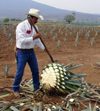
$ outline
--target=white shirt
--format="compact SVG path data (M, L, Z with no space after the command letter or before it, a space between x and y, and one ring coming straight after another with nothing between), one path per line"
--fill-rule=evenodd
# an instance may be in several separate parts
M36 45L43 50L45 49L45 48L40 39L40 38L33 40L33 36L37 33L36 32L33 26L32 25L32 29L31 30L31 26L28 21L29 20L26 20L20 23L19 24L16 29L16 47L18 48L25 49L29 49L34 48L35 44ZM39 28L35 25L37 29Z

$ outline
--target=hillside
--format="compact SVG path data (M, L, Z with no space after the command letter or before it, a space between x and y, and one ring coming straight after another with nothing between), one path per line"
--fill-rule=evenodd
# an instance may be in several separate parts
M0 7L0 18L8 17L11 18L25 18L26 16L24 14L29 12L29 9L32 8L36 8L40 10L41 11L41 15L43 15L45 19L54 19L63 20L66 15L68 14L72 14L74 12L75 14L76 20L82 19L83 20L89 19L90 20L98 20L100 17L100 15L93 14L83 13L73 11L68 10L64 10L53 7L39 3L36 2L31 0L9 0L9 2L6 1L6 0L2 0L0 1L2 5Z

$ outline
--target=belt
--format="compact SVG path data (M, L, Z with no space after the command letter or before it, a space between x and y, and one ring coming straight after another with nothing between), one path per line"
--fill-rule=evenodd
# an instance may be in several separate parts
M17 48L17 50L28 51L34 50L32 49L34 48L29 49L25 49Z

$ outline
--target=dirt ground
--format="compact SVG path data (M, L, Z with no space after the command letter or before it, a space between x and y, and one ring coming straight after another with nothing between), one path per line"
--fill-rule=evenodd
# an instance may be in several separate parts
M47 30L47 38L45 38L45 33L44 35L43 30L40 30L41 34L42 34L42 38L44 42L52 56L55 62L66 65L72 62L74 62L74 65L78 65L82 64L84 65L80 67L73 70L71 71L77 74L86 73L87 75L88 76L84 77L86 82L94 84L98 86L100 85L100 68L98 67L96 67L96 63L99 62L100 62L100 32L98 32L98 36L96 38L95 36L95 32L91 32L90 39L91 41L92 37L95 37L95 44L91 46L91 42L86 39L86 31L85 31L79 35L79 43L77 47L75 45L75 41L76 35L77 34L72 32L72 34L71 36L68 32L68 36L66 37L66 41L64 41L65 35L63 34L64 35L59 34L57 28L54 32L53 36L51 36L50 31L51 30ZM0 88L4 88L6 87L11 88L14 81L14 77L16 73L16 68L14 48L15 44L15 34L10 31L8 27L7 31L8 35L10 33L12 37L14 43L11 46L9 38L7 37L3 34L3 30L0 29L0 44L1 48L0 53ZM52 63L47 53L43 51L36 46L34 49L35 51L38 62L39 69L40 73L44 67L50 63ZM31 78L31 73L30 69L28 65L26 65L23 78L24 79L30 80ZM7 64L11 66L9 72L8 71L8 76L6 79L2 69L3 67L4 69ZM58 34L58 38L53 42L52 38L56 33ZM55 97L56 96L51 96L52 100L58 101L59 96ZM57 45L57 41L59 40L61 41L61 45L59 48ZM66 32L64 30L62 27L62 31ZM4 91L0 90L0 93ZM59 100L60 102L62 101L60 100ZM79 33L79 28L78 31ZM45 26L44 24L43 26ZM90 30L89 28L88 30ZM69 28L68 29L69 31Z

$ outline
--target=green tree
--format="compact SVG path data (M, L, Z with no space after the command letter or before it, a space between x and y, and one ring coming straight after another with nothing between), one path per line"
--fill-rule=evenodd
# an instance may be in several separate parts
M69 14L70 15L66 15L64 19L65 21L66 19L66 22L70 23L75 20L75 17L74 16Z
M21 21L21 19L16 19L16 21Z
M3 22L9 22L9 18L4 18Z
M16 21L16 19L15 18L11 18L11 21Z

